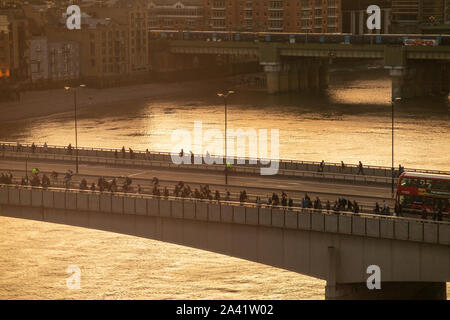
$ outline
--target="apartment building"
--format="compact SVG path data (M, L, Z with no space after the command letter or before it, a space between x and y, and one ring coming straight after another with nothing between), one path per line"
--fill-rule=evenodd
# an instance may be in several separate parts
M148 4L149 20L149 28L152 29L179 30L183 29L188 30L205 30L205 23L203 5L203 0L150 0Z
M81 63L80 58L80 52L79 43L75 41L70 41L63 39L50 39L43 37L34 37L29 40L30 80L34 83L46 81L53 82L75 80L80 78L80 67Z
M341 32L341 0L204 0L205 20L206 25L209 29L216 30L260 31L273 32L311 32L315 33L330 32Z
M82 79L88 82L100 82L111 78L124 77L130 74L131 71L129 55L129 29L109 18L95 18L84 16L81 20L81 30L67 30L65 26L61 26L57 29L49 28L47 34L51 38L63 39L79 43L80 65L79 69Z
M129 65L127 69L129 73L138 73L148 71L149 66L148 57L148 16L147 1L139 0L118 0L108 5L98 6L82 7L82 11L94 18L108 19L114 22L114 31L107 31L121 34L117 38L118 43L124 40L123 46L128 50L127 54Z

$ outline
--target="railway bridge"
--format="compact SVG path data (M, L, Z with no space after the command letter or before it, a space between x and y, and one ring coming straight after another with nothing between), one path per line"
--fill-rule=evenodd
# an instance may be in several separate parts
M329 79L328 72L329 66L334 59L364 59L383 60L385 68L389 70L392 81L392 98L409 98L425 96L431 94L439 94L448 95L449 91L450 67L450 46L446 45L431 47L375 44L300 43L276 42L226 41L176 40L167 39L162 40L150 39L151 61L155 71L184 70L192 68L196 65L203 68L208 68L215 64L218 56L231 60L232 57L241 57L245 60L256 61L262 66L266 75L267 93L274 94L288 92L318 91L328 86Z

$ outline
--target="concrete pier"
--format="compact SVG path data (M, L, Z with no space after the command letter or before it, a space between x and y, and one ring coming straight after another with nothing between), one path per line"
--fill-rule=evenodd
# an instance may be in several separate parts
M449 91L449 85L448 64L440 64L425 62L427 63L421 63L411 64L406 67L401 67L390 70L390 74L392 83L392 99L399 98L409 99L417 97L424 97L434 95L448 95Z
M307 59L309 60L293 61L285 61L277 63L266 64L264 67L267 81L267 92L270 94L287 93L289 92L294 93L317 92L328 87L329 81L328 66L324 61Z

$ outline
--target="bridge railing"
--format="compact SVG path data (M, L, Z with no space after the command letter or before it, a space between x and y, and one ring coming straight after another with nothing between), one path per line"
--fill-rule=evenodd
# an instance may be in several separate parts
M280 159L282 160L265 159L258 159L250 157L234 157L235 164L237 163L236 167L250 167L254 168L267 167L260 164L261 160L268 164L272 161L279 161L279 169L283 170L308 171L319 173L328 173L357 175L359 169L358 165L352 164L346 164L344 171L340 163L326 163L322 172L318 171L321 162ZM123 155L121 149L107 148L78 147L78 156L91 156L118 159L125 157L129 159L130 154L127 150ZM134 160L152 160L172 163L171 152L143 151L137 150L133 152ZM364 176L379 176L391 178L392 174L391 168L382 166L364 165ZM36 145L34 152L67 155L68 151L66 146L49 145L45 149L43 145ZM9 151L18 151L17 143L7 142L0 142L0 150ZM435 170L408 168L405 171L441 174L450 174L450 171ZM29 153L33 153L32 144L25 143L20 145L20 151ZM203 159L203 155L194 154L194 157ZM211 155L212 157L221 159L221 156ZM73 147L71 155L75 155L75 150ZM398 170L394 170L394 175L398 175Z
M398 217L391 217L369 214L358 214L298 208L273 207L269 206L236 202L214 201L145 195L102 192L84 191L69 189L5 185L0 185L0 206L18 206L39 212L43 212L40 219L45 220L46 209L61 209L61 220L67 210L149 216L180 219L185 219L223 223L239 224L321 232L344 234L366 237L421 242L444 245L450 245L450 223ZM3 207L0 212L6 212Z
M130 186L126 194L131 195L135 194L140 195L152 195L153 189L152 182L148 179L133 178L134 186ZM83 175L77 180L72 179L67 186L67 188L73 188L76 190L85 191L76 187L81 181L82 176L87 180L87 186L89 190L92 183L98 181L99 176ZM375 206L374 201L379 201L382 197L374 197L373 201L361 200L358 201L359 212L364 213L372 213ZM332 194L321 192L309 192L310 195L315 195L319 194L321 198L321 204L326 207L326 200L330 200L330 206L336 199L335 197L343 196L340 194ZM160 189L167 187L170 194L173 194L173 189L174 183L178 183L178 181L160 179L159 182ZM52 178L50 187L57 188L66 188L66 185L63 178L57 179ZM101 176L109 182L116 178L118 187L125 181L125 177L119 177L104 175ZM257 204L256 197L261 195L247 192L248 200L244 203L249 204L253 203ZM22 185L21 176L16 174L12 178L12 184L18 185ZM238 200L241 192L234 192L228 188L230 195L230 199ZM204 184L196 182L185 181L186 184L192 187L204 185ZM295 204L300 204L303 199L292 196L289 198L291 198ZM289 190L272 188L269 192L280 192L287 191ZM214 184L207 184L211 187L218 187L222 189L226 186L212 183ZM141 185L141 190L138 194L137 192L136 184ZM51 175L51 171L40 171L43 174ZM22 172L24 170L13 170L9 172L17 173L17 171ZM307 191L297 190L295 192L304 192L308 193ZM267 205L261 201L260 201L259 205ZM330 198L322 197L322 195L331 196ZM145 182L149 183L150 185L146 187ZM232 185L227 185L230 187L237 187ZM297 206L293 206L290 208L294 208ZM225 190L218 190L223 192ZM253 201L249 199L255 199Z
M160 168L193 169L214 172L224 172L224 165L192 164L182 164L178 165L168 161L148 160L130 159L89 156L78 156L80 163L104 164L116 166L126 166L154 168ZM284 176L304 178L316 178L332 180L338 180L352 182L358 182L387 183L391 181L391 178L365 175L355 175L343 173L336 173L309 171L279 169L278 175ZM30 160L37 159L59 161L75 161L77 156L73 155L50 153L34 153L26 152L0 151L0 156L7 159ZM229 169L229 174L237 174L260 175L260 168L248 166L247 167L239 166L235 166Z

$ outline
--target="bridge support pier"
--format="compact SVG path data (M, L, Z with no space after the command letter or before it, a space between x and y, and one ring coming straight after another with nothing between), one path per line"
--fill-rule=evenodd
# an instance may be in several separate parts
M366 283L355 283L343 284L339 283L329 286L327 281L325 297L328 300L400 300L446 300L446 282L381 282L381 289L377 289L369 290Z
M309 85L308 82L308 66L303 65L298 71L299 85L299 90L300 92L304 92L308 90Z
M403 68L391 69L390 74L392 82L392 98L410 98L427 96L432 95L448 95L449 91L449 71L448 65L436 63L420 63L422 64L412 65Z
M319 66L315 65L313 65L309 67L308 78L308 87L311 92L318 92L320 88L320 77Z
M288 64L283 64L282 66L281 64L280 77L280 92L282 93L286 93L290 91L290 65Z
M292 92L299 92L300 88L299 69L297 65L294 65L290 67L289 74L289 91Z
M276 94L280 93L280 76L281 68L280 64L275 64L271 65L266 65L264 66L264 70L266 75L267 91L270 94Z
M270 94L274 94L292 92L318 92L323 89L327 88L329 83L328 66L325 62L318 60L307 60L300 63L297 61L284 61L263 63L267 81L267 92Z
M397 98L403 98L403 92L404 76L405 70L403 69L392 69L391 71L390 69L390 73L392 84L392 91L391 96L392 94L392 100L396 99Z
M444 64L442 65L441 74L441 93L444 95L448 95L450 91L450 64Z
M328 88L329 84L329 71L328 64L322 63L319 69L319 84L320 90L322 90Z

